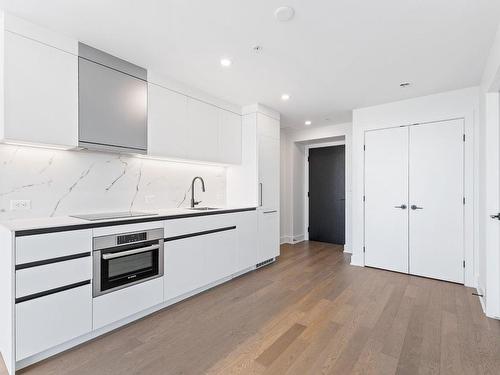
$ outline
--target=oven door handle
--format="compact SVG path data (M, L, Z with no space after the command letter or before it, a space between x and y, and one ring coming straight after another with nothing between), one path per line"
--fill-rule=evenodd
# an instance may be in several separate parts
M160 245L152 245L152 246L135 249L131 250L113 253L107 253L102 255L103 260L108 260L127 256L136 254L160 249Z

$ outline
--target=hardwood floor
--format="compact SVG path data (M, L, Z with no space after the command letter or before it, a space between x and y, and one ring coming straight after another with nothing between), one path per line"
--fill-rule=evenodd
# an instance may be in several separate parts
M77 348L24 370L25 374L264 374L500 374L500 322L484 317L477 298L471 295L472 290L459 285L367 268L349 266L349 256L342 253L341 247L322 243L306 242L282 247L282 255L277 263L241 277Z

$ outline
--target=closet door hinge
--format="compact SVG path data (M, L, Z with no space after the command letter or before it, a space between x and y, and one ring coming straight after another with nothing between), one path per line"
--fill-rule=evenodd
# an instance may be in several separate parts
M363 197L363 202L365 202L366 198L364 194Z
M310 232L310 227L308 225L307 231Z
M363 253L367 252L366 251L366 247L364 245L363 247Z
M463 134L463 142L467 141L466 140L466 136L467 135Z
M466 264L465 260L463 260L463 268L465 268Z
M463 202L464 206L466 203L466 199L467 198L463 197Z
M363 145L363 150L366 151L366 145Z

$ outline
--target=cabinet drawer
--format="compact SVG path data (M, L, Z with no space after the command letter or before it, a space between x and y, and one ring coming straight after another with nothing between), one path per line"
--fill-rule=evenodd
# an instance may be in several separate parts
M201 232L215 230L235 225L236 220L234 219L234 215L230 214L221 214L219 215L212 215L197 217L192 217L170 220L165 220L165 238L169 238L189 234L193 234Z
M94 298L93 303L93 328L98 329L140 312L163 302L163 277L161 277L107 294Z
M16 360L18 361L56 346L90 332L92 328L92 304L91 285L86 285L76 288L16 304Z
M74 231L52 233L20 237L16 238L16 265L60 257L87 252L91 252L92 248L92 237L91 230L78 230Z
M16 298L23 297L34 294L92 279L92 259L89 252L88 256L81 258L34 267L22 269L16 271Z

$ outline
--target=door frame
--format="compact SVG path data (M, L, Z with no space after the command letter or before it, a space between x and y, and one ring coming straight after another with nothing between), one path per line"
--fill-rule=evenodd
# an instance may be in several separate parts
M309 144L305 146L304 158L304 166L305 164L304 173L304 237L305 241L309 241L309 233L308 229L309 225L309 195L308 197L309 189L309 150L313 148L322 148L327 147L344 145L347 147L345 139L344 140L338 141L319 143L313 144ZM345 182L345 194L346 198L345 205L345 213L344 217L345 223L345 242L347 242L348 234L348 199L347 195L348 189L348 166L347 149L345 149L345 175L346 173ZM344 243L344 251L349 252L349 249L346 249Z
M463 192L466 202L464 206L464 234L464 247L463 251L465 263L464 272L464 286L472 286L474 282L474 206L475 204L473 195L474 187L473 150L474 146L473 142L468 135L469 134L467 120L465 117L451 117L428 121L423 121L418 123L397 125L364 130L363 135L363 145L366 145L366 132L401 127L406 127L415 126L453 120L462 120L464 123L464 133L465 137L463 159L464 177L463 188ZM363 225L362 236L363 249L366 245L365 230L365 205L363 201L362 208L362 223ZM363 185L362 197L366 193L365 186L365 153L363 150L363 158L362 162L363 168L362 173ZM366 266L365 259L365 254L363 251L362 256L362 266Z
M485 144L486 148L485 155L485 194L486 192L485 203L486 214L485 223L485 260L485 281L486 285L479 285L478 291L480 295L483 307L487 316L500 319L500 253L498 250L500 246L500 231L498 221L491 220L490 215L495 214L500 211L500 153L499 149L500 135L500 92L500 82L496 82L491 89L491 91L485 93L485 135L486 139Z

